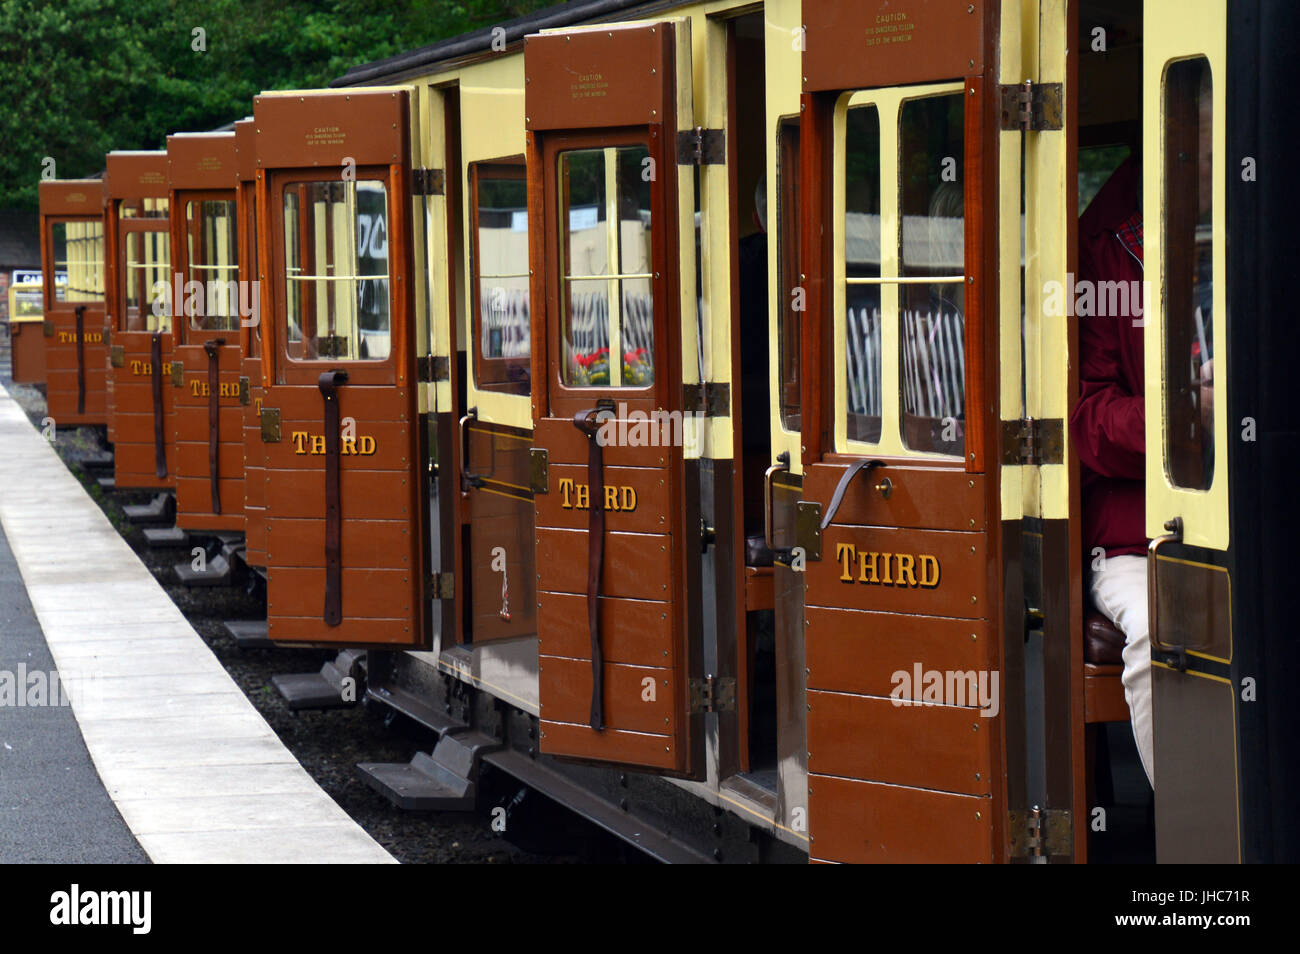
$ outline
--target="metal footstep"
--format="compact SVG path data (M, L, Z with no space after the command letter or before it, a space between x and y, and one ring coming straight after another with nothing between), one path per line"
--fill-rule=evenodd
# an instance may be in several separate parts
M98 476L95 481L101 489L107 491L112 491L116 489L116 483L114 475Z
M354 706L364 693L363 681L365 654L363 650L348 649L342 652L332 661L325 663L318 673L283 674L272 677L272 683L285 700L291 710L348 708Z
M148 504L136 505L127 505L122 508L126 519L134 525L148 525L171 524L175 518L175 500L172 494L163 492L155 495Z
M209 549L201 568L196 568L193 561L186 561L174 565L174 571L180 582L188 586L222 586L231 582L235 556L243 551L243 540L239 535L221 535ZM211 553L211 549L216 549L216 553Z
M268 625L266 620L228 620L223 623L224 628L240 649L250 649L275 648L275 644L268 638Z
M175 526L169 527L151 526L143 528L142 533L149 546L156 549L177 548L187 547L189 543L189 535L187 531Z
M393 763L361 763L356 766L359 777L396 807L404 810L427 811L473 811L476 805L478 773L482 754L502 748L502 744L496 738L471 730L453 731L442 736L431 754L417 753L409 764Z

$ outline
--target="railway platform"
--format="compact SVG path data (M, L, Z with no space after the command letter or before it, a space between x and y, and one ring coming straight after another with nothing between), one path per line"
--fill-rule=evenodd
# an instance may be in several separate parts
M263 720L160 586L9 395L0 387L0 813L0 860L97 861L151 860L157 863L391 863L395 860L322 791Z

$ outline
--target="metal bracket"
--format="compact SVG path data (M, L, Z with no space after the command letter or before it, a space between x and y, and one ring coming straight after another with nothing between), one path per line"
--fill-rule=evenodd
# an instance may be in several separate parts
M725 163L726 149L726 139L723 129L706 129L697 125L694 129L677 132L677 161L679 165L692 165L721 164Z
M431 383L449 380L450 365L448 356L425 355L417 358L417 382Z
M172 386L178 388L183 387L183 377L184 367L182 362L178 361L174 361L170 363L169 371Z
M822 555L822 506L817 502L798 501L796 505L795 528L795 544L802 549L807 560L820 560Z
M705 417L725 417L730 415L730 384L725 382L706 382L683 384L683 405L686 410L702 412Z
M1027 79L1024 83L999 85L1000 115L1000 129L1006 131L1021 130L1025 132L1061 130L1063 126L1063 87L1061 83L1036 84Z
M346 358L349 354L349 340L345 336L337 335L322 335L317 338L316 351L318 357L327 358Z
M428 579L428 599L450 600L455 598L455 580L454 573L450 571L439 571L431 574Z
M121 368L125 366L125 349L123 345L112 345L109 349L109 357L111 366L115 368Z
M261 432L261 438L264 443L275 443L281 441L281 417L279 408L263 407L260 412Z
M55 336L55 322L51 319L43 319L43 333L44 337L51 338Z
M533 494L544 494L549 492L549 456L546 448L530 448L530 488Z
M418 196L445 195L445 175L443 169L430 169L414 168L412 172L412 194Z
M1008 831L1011 857L1018 858L1053 856L1067 856L1072 854L1072 835L1071 812L1067 809L1045 809L1035 806L1028 810L1013 810L1008 812Z
M735 711L736 705L736 679L732 677L720 677L709 675L702 679L693 679L689 681L690 695L690 712L712 712Z
M238 380L239 390L239 401L241 405L247 406L251 404L251 383L249 377L245 376L240 376Z
M1030 419L1001 421L1001 462L1005 465L1028 465L1061 464L1064 459L1064 423L1062 419Z

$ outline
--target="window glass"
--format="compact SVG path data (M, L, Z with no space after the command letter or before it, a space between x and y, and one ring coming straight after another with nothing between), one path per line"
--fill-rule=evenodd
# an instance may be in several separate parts
M119 203L119 217L123 219L140 218L165 218L168 214L169 199L165 197L151 198L122 199Z
M1214 466L1214 345L1212 329L1213 220L1212 215L1213 153L1212 75L1208 61L1201 57L1169 64L1166 72L1164 93L1163 258L1166 471L1171 482L1178 487L1202 490L1210 488Z
M124 232L123 248L125 263L123 278L126 308L122 318L122 330L169 331L171 326L168 310L164 305L164 290L171 281L169 270L169 234L164 231L133 231Z
M477 302L477 323L478 359L475 370L476 385L482 389L518 394L529 393L530 353L529 261L526 171L524 164L479 164L474 169L477 232L473 249Z
M559 155L561 208L563 304L564 308L562 383L577 387L646 387L654 382L654 354L650 183L647 146L631 145L569 151Z
M56 289L62 289L63 293L57 299L74 303L102 301L104 296L103 259L103 221L96 219L51 223L51 241L54 263ZM59 285L59 273L66 275L66 286Z
M287 184L283 196L287 316L286 355L301 360L383 360L389 356L391 339L388 236L386 189L382 181L365 180L338 182L314 181Z
M846 118L845 213L845 318L847 377L848 438L855 441L878 442L881 434L881 306L880 133L879 114L876 107L868 105L849 109Z
M186 202L187 269L183 306L191 327L196 330L236 330L239 326L240 293L238 279L238 256L235 200L205 200Z
M903 443L912 450L962 456L964 445L965 320L963 155L964 97L959 93L904 101L900 114L900 209L902 217L901 282L899 286L900 407Z
M778 147L776 226L780 303L778 311L779 384L781 425L787 430L798 432L801 427L800 382L801 343L800 336L800 318L803 312L794 310L796 290L800 285L800 269L798 253L799 206L799 155L800 127L798 121L783 121L779 126Z

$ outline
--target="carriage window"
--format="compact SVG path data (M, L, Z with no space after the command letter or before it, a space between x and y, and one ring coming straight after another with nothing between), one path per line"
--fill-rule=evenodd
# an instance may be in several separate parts
M168 197L145 197L147 198L127 199L121 200L119 207L119 216L124 219L145 218L167 218L169 202Z
M472 256L475 329L473 335L478 344L475 366L475 382L480 389L528 395L530 366L529 260L526 167L521 163L476 163L471 170L474 193L474 223Z
M564 151L559 158L563 303L563 383L570 386L643 388L653 383L653 315L650 178L646 173L649 152L644 145Z
M126 305L121 321L122 330L166 331L170 329L170 314L165 306L165 290L170 282L169 267L169 234L164 231L146 231L132 230L124 233L124 246L125 266L123 279Z
M61 272L67 275L66 289L59 299L72 303L102 301L104 294L103 259L103 228L101 220L85 220L51 223L51 242L56 276Z
M389 356L391 336L386 186L380 181L366 180L337 182L323 181L299 182L286 185L283 200L287 329L285 345L288 357L300 360L383 360Z
M1203 57L1171 63L1166 70L1164 89L1163 251L1165 410L1166 467L1169 479L1177 487L1208 490L1213 477L1215 449L1213 423L1214 346L1211 317L1212 304L1213 245L1212 228L1213 141L1212 78L1208 60Z
M900 115L900 210L902 218L901 281L899 288L899 325L901 426L904 445L912 450L962 456L964 444L964 202L962 178L964 99L960 93L904 101Z
M876 443L881 437L881 306L880 129L879 114L876 106L860 106L849 110L846 118L845 211L845 278L848 439Z
M191 201L186 203L187 267L184 309L190 320L190 327L196 330L236 330L239 326L240 295L238 281L238 263L236 217L236 202L232 199ZM191 282L198 282L201 293L190 294Z
M799 165L800 126L797 120L785 120L778 127L776 198L779 290L781 303L778 311L779 383L781 425L787 430L797 432L801 429L800 374L801 351L799 312L794 310L794 297L800 282L800 267L798 255Z

